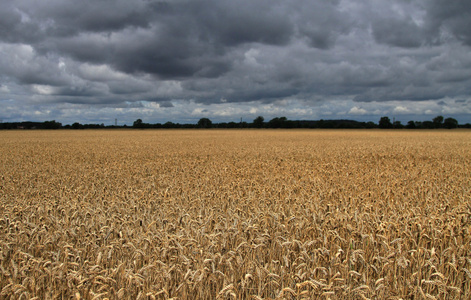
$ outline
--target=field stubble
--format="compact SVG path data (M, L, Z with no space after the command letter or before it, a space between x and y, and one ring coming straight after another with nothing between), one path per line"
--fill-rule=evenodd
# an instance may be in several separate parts
M23 299L50 299L63 298L86 299L361 299L470 299L471 292L471 131L303 131L251 130L73 131L0 131L0 298Z

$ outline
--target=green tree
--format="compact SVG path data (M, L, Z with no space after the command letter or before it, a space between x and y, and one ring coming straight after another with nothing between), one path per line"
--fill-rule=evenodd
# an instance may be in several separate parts
M443 124L444 128L450 129L457 128L458 126L458 121L456 119L452 118L449 118L445 119Z
M71 129L82 129L83 127L83 125L77 122L76 122L74 123L73 123L71 127L73 128Z
M434 118L433 117L433 121L432 119L435 128L441 128L442 126L443 120L444 122L444 117L442 116L438 116Z
M262 116L258 116L255 120L254 118L253 125L253 127L258 128L262 128L264 124L264 118Z
M143 123L142 119L136 119L138 120L134 121L133 126L135 128L141 128L143 127Z
M162 127L165 128L175 128L177 127L176 124L172 123L174 122L168 121L165 123L164 123Z
M396 121L393 123L393 127L397 129L401 129L404 128L404 124L403 126L402 123L400 121Z
M434 121L423 121L421 124L421 128L426 129L433 129L435 126L433 122Z
M392 128L393 126L393 125L390 120L389 117L385 116L383 117L381 117L379 123L379 128L388 129L388 128Z
M212 126L212 121L210 119L206 118L201 118L198 122L197 126L200 128L211 128Z
M58 129L62 127L62 123L58 122L57 122L54 120L50 121L45 121L43 124L43 128L46 129Z
M406 126L406 128L411 129L415 129L416 127L416 125L414 121L412 120L408 121L408 122Z
M274 118L268 122L268 127L273 128L283 128L287 127L287 118L285 117L276 117Z

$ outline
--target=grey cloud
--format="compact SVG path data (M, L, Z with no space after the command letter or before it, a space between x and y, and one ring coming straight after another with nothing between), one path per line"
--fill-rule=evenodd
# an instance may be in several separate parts
M71 86L61 87L55 90L54 95L63 96L84 97L88 97L92 96L97 97L104 95L104 91L97 86L92 84L85 84L87 85L79 86Z
M393 86L388 88L381 89L373 88L367 90L363 93L355 96L353 100L357 102L386 101L419 101L434 100L441 99L450 95L447 91L430 89L425 87L419 87L411 85L410 86L406 86L401 89Z
M321 49L327 49L333 46L339 35L348 33L354 25L353 21L349 14L340 11L338 5L340 1L323 1L315 2L310 1L299 3L298 10L293 14L296 21L295 22L298 31L301 36L307 38L310 46Z
M190 5L191 9L188 14L193 16L202 26L199 33L203 41L213 42L217 42L227 46L233 46L245 43L250 43L254 42L278 45L286 44L289 40L294 30L293 25L285 11L277 8L283 3L279 1L269 1L265 0L259 1L237 1L237 2L225 0L217 1L210 0L208 1L195 1Z
M159 107L167 108L171 108L174 107L173 103L170 101L161 101L163 102L159 102Z
M151 89L148 84L141 82L138 81L132 82L132 80L128 81L123 81L119 80L121 81L109 82L108 84L109 90L112 94L121 95L130 95L144 93L150 90Z
M224 96L229 102L254 101L260 100L266 103L270 103L277 100L293 96L299 93L297 89L289 87L279 87L277 88L272 86L270 89L263 88L248 90L237 90L228 94Z
M95 33L83 33L79 35L57 40L52 40L42 43L37 47L42 53L57 52L68 56L80 61L98 64L103 63L108 64L121 71L129 73L144 73L153 74L161 78L171 78L186 77L196 75L206 77L215 77L227 71L231 63L222 55L217 54L214 48L194 39L188 31L181 35L171 33L172 29L167 28L167 25L157 25L145 30L132 28L110 35Z
M378 19L373 22L372 26L373 36L377 42L395 46L408 48L415 47L419 47L423 42L422 33L420 28L413 22L411 18L402 19L387 18L383 19Z
M8 1L6 3L2 3L2 8L0 11L0 41L3 41L11 43L20 43L24 42L29 43L38 41L39 32L39 28L31 23L22 21L22 17L20 12Z
M115 46L113 45L107 36L94 34L83 33L77 36L62 38L51 38L35 46L39 53L46 55L49 53L57 53L58 55L70 57L81 62L91 63L94 64L107 63L107 60L113 55Z
M337 35L348 28L345 23L346 16L342 16L333 4L310 4L310 2L296 1L301 7L294 9L281 1L224 1L204 0L160 3L138 1L135 6L128 1L88 1L71 3L55 0L48 2L36 2L28 6L24 0L20 10L31 17L30 23L46 32L42 40L33 43L34 47L42 53L56 52L84 62L109 64L124 72L153 74L161 78L181 78L194 76L209 77L217 77L229 71L232 63L225 55L229 49L242 44L255 43L284 46L293 39L295 32L307 38L313 47L326 48L331 47Z
M471 3L465 0L451 1L443 1L439 0L427 1L400 1L376 2L372 2L367 6L362 6L365 10L363 17L367 16L366 20L370 20L371 31L376 42L393 46L407 48L412 48L419 47L423 45L432 46L447 43L451 36L468 46L471 46L471 33L468 28L471 28ZM363 19L360 23L365 22Z
M56 86L64 85L67 81L64 77L65 74L58 68L57 63L54 58L37 55L33 48L27 45L9 44L0 44L0 55L6 59L0 59L0 65L1 75L8 76L21 84L46 84Z
M148 26L149 16L146 3L142 1L104 0L97 1L89 0L74 2L63 1L59 0L37 1L27 1L18 0L17 8L29 18L31 23L35 23L43 28L43 32L49 36L72 36L80 33L84 31L89 32L111 32L121 30L128 27L144 27Z
M468 29L471 28L471 2L466 0L446 1L434 0L425 2L425 8L427 13L426 18L426 26L429 31L434 34L436 41L444 43L446 41L441 40L441 36L442 30L452 34L456 39L471 47L471 31Z

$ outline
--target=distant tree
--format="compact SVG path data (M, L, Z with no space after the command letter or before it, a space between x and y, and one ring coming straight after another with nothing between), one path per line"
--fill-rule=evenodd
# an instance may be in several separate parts
M201 118L198 122L197 126L200 128L211 128L212 126L212 121L210 119L206 118Z
M253 127L258 128L262 128L264 124L264 118L262 116L258 116L255 120L254 118L253 125Z
M393 128L400 129L404 128L404 127L401 123L400 121L395 121L393 124Z
M452 118L448 118L444 120L443 127L449 129L457 128L458 126L458 121L456 119Z
M385 116L383 117L381 117L379 123L379 128L385 129L392 128L393 126L393 125L390 120L389 117Z
M72 124L71 128L74 129L82 129L83 127L83 125L79 124L81 123L76 122Z
M238 128L240 125L240 123L238 123L231 121L233 122L230 122L226 124L225 124L224 128Z
M433 129L435 126L433 122L434 121L423 121L421 124L421 128L426 129Z
M287 118L285 117L278 117L274 118L268 122L268 127L271 128L284 128L288 127L287 120Z
M432 120L435 128L441 128L442 126L443 120L444 122L444 117L442 116L438 116L436 117Z
M162 127L165 128L175 128L176 126L176 124L172 123L174 122L169 121L165 123L165 125L164 123Z
M137 119L137 120L133 122L133 127L136 128L141 128L143 127L143 123L142 119Z
M414 121L412 120L410 120L405 127L409 129L415 129L416 127L416 125Z
M43 124L43 128L46 129L58 129L62 127L62 124L59 122L57 122L54 120L50 121L45 121Z
M248 125L250 124L244 121L242 123L241 121L238 125L239 128L247 128L251 127Z
M370 121L366 123L365 126L365 127L369 129L376 128L377 126L374 122Z

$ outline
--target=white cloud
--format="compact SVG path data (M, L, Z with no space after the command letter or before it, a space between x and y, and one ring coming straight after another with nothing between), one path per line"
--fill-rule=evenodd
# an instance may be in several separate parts
M8 86L6 85L0 85L0 92L5 93L10 93L10 90Z
M102 81L119 80L129 80L132 78L121 72L118 72L112 69L107 65L101 64L103 65L93 65L86 63L80 65L78 69L80 75L83 79L90 80Z
M363 115L368 113L365 109L361 108L354 106L356 107L351 108L349 112L348 113L348 114L357 115Z
M245 57L244 61L247 65L252 66L256 66L259 64L257 60L258 55L259 57L260 51L257 49L252 48L245 52L244 57Z
M50 95L54 94L54 87L47 85L42 85L34 84L36 85L32 85L32 90L37 93L43 95Z
M395 113L408 113L410 112L408 108L403 106L396 106L393 111Z

